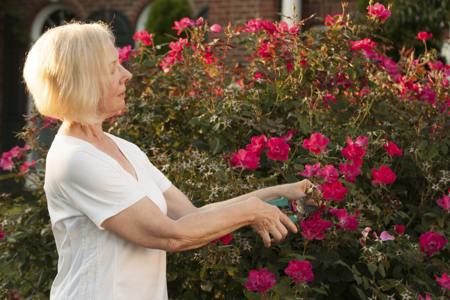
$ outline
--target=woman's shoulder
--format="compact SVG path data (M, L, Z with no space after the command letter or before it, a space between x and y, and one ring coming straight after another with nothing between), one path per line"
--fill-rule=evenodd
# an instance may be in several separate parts
M47 170L51 167L58 169L66 169L71 170L75 169L80 170L87 168L90 169L94 166L105 165L111 163L104 157L103 157L95 147L89 143L81 139L66 135L57 134L54 139L46 157L47 166Z

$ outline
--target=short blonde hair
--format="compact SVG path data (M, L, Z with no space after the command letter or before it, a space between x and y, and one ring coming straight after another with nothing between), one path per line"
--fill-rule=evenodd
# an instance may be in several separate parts
M110 29L106 24L98 22L90 24L78 23L72 23L52 28L43 34L32 47L26 58L23 74L27 87L34 100L36 108L42 115L57 118L62 120L84 124L90 124L98 122L98 109L101 101L108 88L107 73L110 69L108 58L110 58L111 43L114 47L114 37Z

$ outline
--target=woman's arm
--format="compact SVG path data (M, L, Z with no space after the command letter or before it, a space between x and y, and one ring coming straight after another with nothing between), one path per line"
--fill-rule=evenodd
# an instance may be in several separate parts
M198 211L196 210L205 211L214 208L226 207L227 206L242 201L251 197L256 197L264 201L266 201L281 197L285 197L291 200L295 200L305 196L306 191L314 185L308 180L303 180L299 182L279 185L278 185L257 190L228 200L212 203L199 208L195 207L186 195L176 187L172 185L164 194L168 207L168 216L175 220L189 214Z
M182 251L200 247L215 239L246 225L252 225L261 236L266 246L270 246L272 241L280 241L285 238L289 230L296 232L297 228L291 220L276 207L268 204L255 197L251 197L218 209L198 210L174 221L163 213L149 198L145 197L114 216L109 218L102 223L103 227L129 241L144 247L162 249L168 251Z

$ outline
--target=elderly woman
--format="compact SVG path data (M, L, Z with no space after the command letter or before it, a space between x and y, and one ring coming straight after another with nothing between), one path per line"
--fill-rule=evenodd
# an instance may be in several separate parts
M277 208L264 201L282 196L292 199L299 199L312 184L308 181L280 185L262 189L228 200L211 204L198 208L158 170L135 144L103 131L102 126L103 121L124 109L126 84L133 76L119 62L113 35L107 26L99 23L91 24L72 23L51 29L42 35L29 52L24 66L24 77L37 109L43 115L60 119L62 124L57 133L47 155L44 185L53 232L59 256L57 275L52 285L50 298L63 300L76 299L167 299L166 274L166 251L182 251L197 248L239 228L249 225L259 234L267 247L285 238L289 230L293 232L297 231L295 224Z

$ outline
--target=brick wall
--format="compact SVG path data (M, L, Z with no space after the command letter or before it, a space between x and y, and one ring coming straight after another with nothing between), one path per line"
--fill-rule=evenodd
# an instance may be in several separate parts
M302 18L306 18L314 14L318 18L324 18L328 14L332 15L342 12L342 6L341 4L342 0L303 0L302 11ZM348 4L347 12L351 12L356 8L357 0L347 0ZM323 24L320 20L313 20L310 25Z

